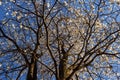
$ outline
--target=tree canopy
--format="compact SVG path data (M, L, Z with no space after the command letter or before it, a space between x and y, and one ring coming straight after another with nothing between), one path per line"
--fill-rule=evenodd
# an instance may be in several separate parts
M1 17L0 22L0 79L15 80L99 80L103 80L107 79L114 80L119 80L120 78L120 47L120 4L119 0L5 0L0 2L0 12L1 10L0 17Z

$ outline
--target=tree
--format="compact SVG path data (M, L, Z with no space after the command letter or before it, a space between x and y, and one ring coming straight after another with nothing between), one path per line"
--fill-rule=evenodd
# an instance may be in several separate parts
M0 74L2 79L6 79L23 80L23 79L30 80L55 80L53 79L60 80L77 80L112 79L120 79L120 71L117 71L117 68L120 68L120 49L119 51L120 43L120 24L119 20L120 16L120 10L119 1L107 0L31 0L27 1L23 0L10 0L9 2L5 1L0 3L3 10L6 15L1 19L0 28Z

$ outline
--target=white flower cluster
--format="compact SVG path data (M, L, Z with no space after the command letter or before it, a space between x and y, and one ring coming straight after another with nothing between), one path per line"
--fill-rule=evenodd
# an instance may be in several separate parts
M2 1L0 1L0 5L2 5Z
M120 0L110 0L111 4L112 3L116 2L119 6L120 4Z

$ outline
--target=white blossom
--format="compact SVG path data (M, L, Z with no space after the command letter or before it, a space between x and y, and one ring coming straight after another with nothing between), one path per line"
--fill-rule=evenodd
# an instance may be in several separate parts
M50 3L48 1L47 5L48 9L50 7Z
M24 25L20 24L20 28L23 28L23 26Z
M15 2L15 0L10 0L11 2Z
M6 15L7 16L10 14L7 12Z
M2 5L2 1L0 1L0 5Z
M2 67L2 64L0 62L0 67Z
M12 24L12 27L15 28L15 24Z
M64 3L66 7L68 4L65 0Z
M13 15L15 17L17 13L17 11L13 11L12 13L12 17Z
M18 20L22 18L21 14L20 16L19 14L17 17Z

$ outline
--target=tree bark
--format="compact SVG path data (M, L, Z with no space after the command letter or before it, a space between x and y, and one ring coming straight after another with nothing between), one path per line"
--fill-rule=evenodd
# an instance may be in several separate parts
M67 53L63 50L62 49L62 53L63 55L61 59L60 59L59 72L59 76L60 80L66 80L67 76L68 76L67 73L67 67L68 57L68 53Z
M31 64L30 62L28 69L27 78L26 80L37 80L37 63L35 59L33 57L31 60Z
M64 60L62 60L60 61L59 70L59 76L60 80L65 80L65 78L66 72L65 74L66 70L66 66Z

